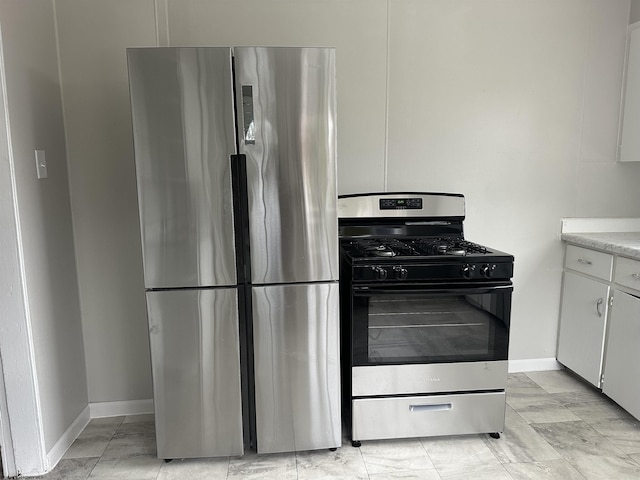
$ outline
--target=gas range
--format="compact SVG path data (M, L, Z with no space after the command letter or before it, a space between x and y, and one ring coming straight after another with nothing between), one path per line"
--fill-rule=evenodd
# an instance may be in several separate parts
M436 237L430 238L419 238L402 239L394 238L372 238L351 240L345 247L350 250L352 257L414 257L449 256L464 256L476 254L483 255L492 253L485 247L459 238Z
M458 281L509 280L513 275L513 256L503 252L466 240L463 233L464 207L464 196L454 194L392 193L382 194L341 196L339 202L341 255L345 263L352 267L352 281L432 281L447 280Z
M513 256L460 238L427 237L415 238L386 238L341 239L341 254L353 268L352 272L354 281L397 281L454 280L509 280L513 274Z
M498 437L504 426L512 286L514 256L467 240L464 236L465 198L458 194L400 192L339 196L338 207L341 260L340 270L343 414L354 446L359 446L362 440L481 433Z

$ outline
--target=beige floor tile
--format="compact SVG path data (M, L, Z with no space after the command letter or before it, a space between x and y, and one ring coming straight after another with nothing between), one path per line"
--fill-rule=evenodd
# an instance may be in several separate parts
M102 458L97 462L88 479L95 480L114 480L119 479L152 480L156 480L163 461L159 459L154 455L123 455L113 458Z
M86 480L99 459L96 457L91 458L76 458L62 459L53 470L44 476L30 477L34 479L53 480Z
M584 421L572 422L540 424L533 426L549 443L587 479L601 480L606 479L624 480L629 479L637 480L640 476L640 466L602 435Z
M229 465L228 479L257 480L277 479L278 480L295 480L297 477L296 458L295 453L260 455L253 453L249 453L241 457L231 457Z
M299 480L312 480L333 479L340 480L344 479L355 480L365 480L369 478L367 470L361 453L355 448L349 446L338 449L334 452L323 450L296 453L297 473Z
M505 424L505 429L500 439L494 439L490 437L485 437L485 443L498 459L503 463L511 463L534 462L548 460L561 459L560 454L521 417L514 410L507 406Z
M375 474L392 473L406 471L434 469L434 466L420 439L403 439L399 440L363 441L360 448L367 470L370 475Z
M493 465L481 464L483 465L473 464L469 465L462 463L454 465L448 465L437 470L442 480L512 480L511 476L502 464Z
M505 430L499 440L483 435L471 435L363 442L361 448L353 448L345 435L343 447L334 452L327 450L269 455L250 453L240 458L175 460L167 464L156 457L154 415L144 415L94 419L88 425L53 472L40 478L50 480L122 479L151 480L197 479L292 480L338 479L343 480L485 480L529 480L640 479L640 422L626 413L599 391L564 371L509 374Z
M504 464L505 468L515 480L583 480L586 478L568 462L562 458L558 460L551 460L542 462L526 463L516 463Z
M223 480L227 478L229 466L229 458L208 458L206 459L196 459L174 460L170 462L162 462L157 478L157 480Z
M500 461L489 448L484 441L484 435L459 435L461 436L441 437L423 438L422 442L433 464L440 475L444 478L443 472L455 471L458 466L491 466L500 465Z
M391 473L375 474L369 475L369 480L441 480L441 478L435 469L428 470L422 470L399 472Z
M556 370L552 371L532 372L527 372L527 376L549 393L557 393L581 391L590 391L592 387L584 381L573 374L565 370Z
M590 422L591 426L599 433L609 440L613 444L626 454L640 454L640 422L634 418L629 416L628 418L618 419L602 419Z

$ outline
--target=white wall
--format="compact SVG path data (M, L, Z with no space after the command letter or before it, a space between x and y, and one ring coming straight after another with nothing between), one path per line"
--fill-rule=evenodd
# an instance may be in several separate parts
M57 0L73 210L91 401L127 400L151 397L151 393L131 141L124 50L125 46L162 45L326 45L338 47L338 135L339 189L341 193L389 190L459 191L467 196L467 237L516 254L516 266L511 358L516 359L555 357L562 256L559 232L561 216L640 216L640 166L615 163L618 114L629 0L543 0L531 1L475 0L201 0L143 0L108 2L97 0Z
M152 397L150 367L135 181L125 47L155 45L155 21L153 1L132 0L57 0L56 4L70 174L70 183L83 323L86 346L89 396L91 402L148 399Z
M73 240L64 133L53 7L52 2L36 0L3 0L0 4L0 19L6 83L6 97L12 159L19 231L16 236L20 248L22 284L26 298L26 327L32 335L33 345L24 347L33 350L35 356L36 396L40 403L40 411L46 452L51 449L88 403L85 362ZM40 180L36 178L34 149L46 150L48 178ZM22 321L19 317L7 317L5 326ZM3 356L5 370L15 372L15 365L8 365ZM7 396L14 394L7 385ZM34 388L24 384L21 388Z
M640 179L639 165L620 165L615 162L616 141L628 8L628 1L593 0L509 2L499 0L433 1L407 0L390 4L389 124L387 190L455 191L467 195L466 237L516 255L510 356L514 359L555 357L562 249L559 240L560 217L582 215L623 216L640 214L640 192L634 187ZM341 191L349 190L342 182Z

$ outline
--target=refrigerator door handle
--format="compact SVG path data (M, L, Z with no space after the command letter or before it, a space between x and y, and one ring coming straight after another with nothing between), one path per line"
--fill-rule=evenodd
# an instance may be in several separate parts
M239 285L249 282L251 277L251 272L249 230L248 202L247 183L246 160L246 155L242 154L232 154L230 158L232 181L234 220L236 255L236 268Z

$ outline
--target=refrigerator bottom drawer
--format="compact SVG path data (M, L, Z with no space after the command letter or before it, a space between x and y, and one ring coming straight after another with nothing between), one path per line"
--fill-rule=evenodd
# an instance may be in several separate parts
M492 392L449 395L438 395L403 397L366 398L353 400L352 440L365 440L465 434L503 432L504 425L506 396L504 392Z

